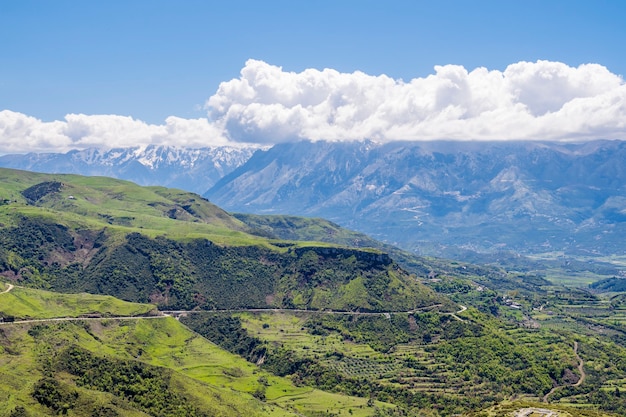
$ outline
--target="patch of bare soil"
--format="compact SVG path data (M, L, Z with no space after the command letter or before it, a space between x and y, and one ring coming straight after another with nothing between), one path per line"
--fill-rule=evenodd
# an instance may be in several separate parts
M64 249L52 251L45 261L49 264L57 263L62 267L75 263L79 263L84 266L88 265L91 260L99 250L100 246L97 241L102 237L102 231L81 230L76 233L74 237L74 244L75 250L71 251L63 250Z

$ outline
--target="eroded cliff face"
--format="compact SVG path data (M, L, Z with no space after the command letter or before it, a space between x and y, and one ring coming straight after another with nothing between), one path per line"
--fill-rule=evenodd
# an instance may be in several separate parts
M362 250L346 248L330 247L303 247L301 248L297 248L293 251L299 256L302 256L306 251L311 251L324 258L334 258L338 257L347 258L354 256L357 261L361 262L365 265L373 267L385 267L390 265L393 261L388 254L379 252L373 252Z

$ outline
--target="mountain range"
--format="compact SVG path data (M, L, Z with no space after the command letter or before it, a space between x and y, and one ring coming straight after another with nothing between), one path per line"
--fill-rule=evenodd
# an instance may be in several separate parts
M17 154L0 156L0 166L45 173L66 173L96 176L105 176L129 180L141 185L161 185L199 193L203 193L221 178L246 162L257 149L253 147L228 147L184 148L151 145L146 147L133 147L104 150L93 148L82 150L75 150L65 153L39 153Z
M231 212L298 215L324 217L342 226L369 234L377 239L420 254L455 256L464 251L493 253L503 251L526 253L562 252L577 255L624 254L623 240L626 219L626 142L598 140L584 143L568 143L535 141L507 142L450 141L377 143L373 142L301 142L278 144L269 149L233 148L182 149L167 147L130 148L107 151L93 150L54 154L6 155L0 158L0 166L51 172L71 172L89 175L109 175L143 184L159 184L197 192Z
M376 238L417 252L442 254L460 248L482 251L510 250L525 253L564 251L572 253L623 253L622 239L626 217L626 146L624 142L597 141L581 144L530 142L443 142L374 144L370 142L352 143L303 142L277 145L266 151L258 152L243 165L222 179L204 195L230 211L265 213L286 213L327 218L343 226L364 232Z
M626 331L624 294L597 294L564 286L536 274L410 255L325 220L286 216L230 214L197 194L158 186L142 187L125 180L0 169L0 416L200 416L322 416L389 417L405 415L458 416L513 415L537 408L574 417L609 417L625 414Z

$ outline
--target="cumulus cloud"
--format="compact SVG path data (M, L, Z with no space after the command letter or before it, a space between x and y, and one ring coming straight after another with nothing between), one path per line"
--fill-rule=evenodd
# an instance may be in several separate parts
M208 118L192 119L168 117L163 124L155 125L125 116L70 114L60 121L44 122L33 117L8 110L0 111L0 153L57 152L93 147L108 148L156 144L195 147L248 143L271 144L303 139L320 140L434 140L438 139L483 140L534 139L545 140L626 139L626 82L599 64L586 64L574 67L558 62L543 61L511 63L504 71L477 68L470 71L459 65L436 66L432 75L407 81L394 79L385 75L373 76L362 72L342 73L332 69L308 69L298 73L285 71L280 67L256 60L248 60L241 71L240 77L220 84L218 90L207 101Z
M341 73L331 69L318 70L310 69L297 73L284 71L279 67L255 60L248 60L239 78L222 83L206 104L210 117L223 128L231 140L267 143L274 143L302 139L348 140L371 139L382 141L397 140L467 139L488 140L523 139L572 140L604 138L626 139L626 85L623 79L599 64L586 64L575 68L559 62L542 61L514 63L502 71L479 68L470 71L458 65L436 66L434 74L406 82L385 76L371 76L361 72Z
M31 148L35 150L50 149L63 149L69 145L71 139L59 132L63 129L63 123L57 121L48 123L44 123L37 119L20 113L5 110L0 112L0 153L18 153Z
M73 149L82 149L94 147L103 148L156 145L168 145L194 147L216 146L229 144L221 130L206 119L184 119L172 116L167 118L163 125L152 125L129 117L114 115L94 115L72 114L67 115L64 121L45 122L20 113L5 110L0 112L0 153L51 152L64 152Z

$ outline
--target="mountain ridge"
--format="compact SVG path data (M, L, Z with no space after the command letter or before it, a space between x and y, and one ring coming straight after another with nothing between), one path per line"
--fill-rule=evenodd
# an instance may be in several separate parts
M425 286L377 249L343 247L329 243L288 241L253 235L247 225L196 194L160 187L141 187L127 181L105 178L55 174L39 174L0 168L0 197L5 196L0 209L0 276L31 286L69 292L84 292L113 295L128 301L151 303L170 309L209 309L267 307L379 311L404 311L435 304L454 310L454 304Z
M568 254L596 256L625 253L620 237L626 230L626 147L624 141L597 140L577 143L541 141L464 142L450 141L376 143L371 141L355 142L298 142L279 144L269 148L215 148L187 149L157 146L100 151L95 149L58 154L7 155L0 157L0 166L119 177L143 184L156 184L200 193L230 212L265 214L284 214L326 218L342 226L365 233L379 240L418 254L454 257L460 252L491 253L505 251L527 254L561 251Z
M218 180L246 161L260 147L246 146L218 146L199 148L185 148L181 147L149 145L142 147L115 148L106 150L95 148L80 150L72 150L66 153L42 153L12 154L0 156L0 167L42 172L105 176L129 180L142 185L158 185L200 193L204 192Z
M623 251L619 237L626 219L626 170L623 163L626 158L626 143L619 141L598 141L579 144L546 142L437 142L354 143L304 142L276 146L256 154L242 166L220 180L204 195L230 211L265 214L274 213L322 217L346 227L366 233L378 239L419 253L444 254L446 245L484 251L510 250L530 253L557 250L587 250L608 253Z

